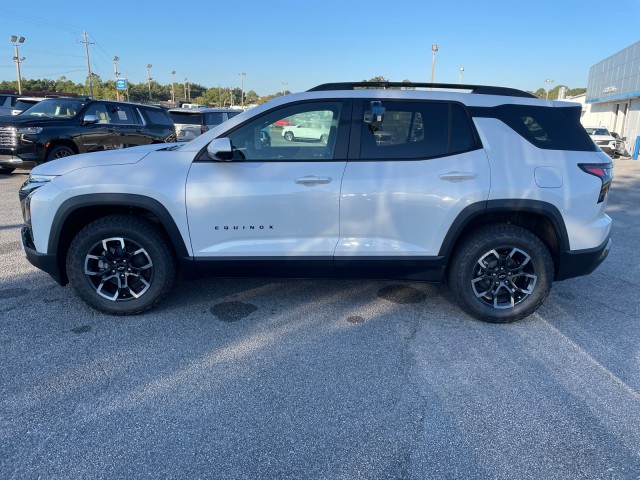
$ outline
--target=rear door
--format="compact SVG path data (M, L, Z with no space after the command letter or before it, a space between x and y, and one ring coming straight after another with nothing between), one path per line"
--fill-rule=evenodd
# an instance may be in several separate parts
M486 200L489 194L490 176L488 159L480 144L465 107L454 102L406 101L361 101L354 108L354 131L352 135L352 149L360 153L347 164L342 184L340 218L340 238L336 250L336 265L351 268L373 260L373 266L381 260L398 260L404 257L417 257L427 260L438 256L444 238L454 219L467 205ZM386 276L384 270L375 271L375 266L366 275Z

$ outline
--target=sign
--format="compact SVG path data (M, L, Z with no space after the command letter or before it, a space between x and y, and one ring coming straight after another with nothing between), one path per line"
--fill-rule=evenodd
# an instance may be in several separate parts
M116 81L116 89L119 90L127 90L127 80L123 78L117 78Z

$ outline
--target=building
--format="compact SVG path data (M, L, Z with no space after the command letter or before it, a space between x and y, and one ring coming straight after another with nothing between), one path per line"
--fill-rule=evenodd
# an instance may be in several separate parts
M640 134L640 40L594 65L590 69L582 121L584 126L603 126L618 133L626 139L627 149L632 153L637 138Z

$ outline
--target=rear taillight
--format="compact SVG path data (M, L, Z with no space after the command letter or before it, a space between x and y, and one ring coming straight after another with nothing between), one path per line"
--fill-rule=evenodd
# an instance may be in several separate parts
M210 128L206 125L201 125L201 134L202 134L206 133L209 129Z
M613 166L610 162L606 164L578 164L580 169L589 174L598 177L602 181L602 185L597 204L603 202L607 195L610 187L613 176Z

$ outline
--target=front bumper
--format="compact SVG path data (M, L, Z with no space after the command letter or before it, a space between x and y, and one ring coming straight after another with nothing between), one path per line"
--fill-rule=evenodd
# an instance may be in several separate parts
M612 244L611 238L609 236L601 245L596 248L576 251L565 252L561 252L558 263L558 271L556 276L556 280L561 280L590 274L607 258Z
M47 273L60 285L65 285L67 282L62 279L59 265L56 256L52 254L38 252L35 248L29 227L24 225L21 230L20 240L21 240L22 249L28 261L37 268Z

